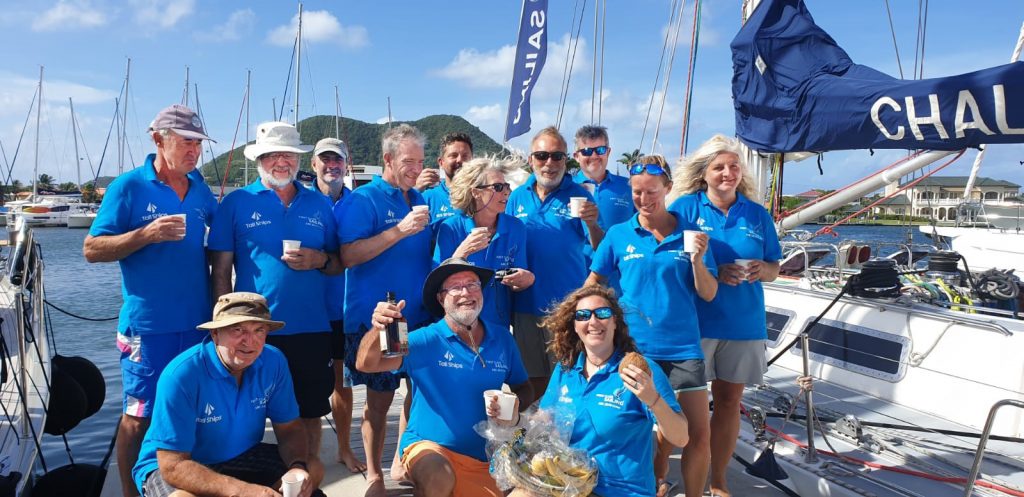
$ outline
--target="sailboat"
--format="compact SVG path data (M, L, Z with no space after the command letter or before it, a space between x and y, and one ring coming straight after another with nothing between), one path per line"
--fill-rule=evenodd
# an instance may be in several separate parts
M1020 283L1012 278L1002 279L1005 300L996 299L954 252L915 246L890 247L888 254L853 244L838 247L824 243L787 242L793 274L764 286L768 326L767 354L771 363L762 385L747 388L743 401L744 416L736 454L755 473L792 495L893 496L1024 495L1024 321L1018 311ZM797 0L765 0L755 7L732 43L737 135L751 150L747 161L756 166L755 176L766 179L779 154L863 148L927 149L798 215L777 220L780 234L930 163L982 143L1022 143L1020 105L1024 83L1024 63L1019 62L960 76L914 81L900 80L855 63L813 19L805 3ZM925 125L912 117L914 102L922 107L934 101L932 117ZM833 264L816 265L809 253L832 255ZM813 377L813 389L797 386L797 377Z

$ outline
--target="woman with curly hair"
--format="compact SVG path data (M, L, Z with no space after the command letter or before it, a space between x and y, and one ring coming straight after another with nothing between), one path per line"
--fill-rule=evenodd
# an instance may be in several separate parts
M625 354L637 350L613 290L593 284L571 292L543 321L541 325L553 335L548 349L557 362L547 389L539 404L541 408L552 410L558 422L568 422L573 427L569 445L585 451L597 461L599 472L594 495L636 497L654 495L656 486L653 474L651 430L656 422L659 434L676 446L687 444L687 420L681 413L668 379L652 360L644 359L646 368L631 364L621 367Z
M677 399L688 419L689 443L683 451L681 470L686 495L701 495L706 481L710 457L707 386L696 309L697 301L709 301L714 298L718 286L715 279L716 267L707 247L708 237L699 231L699 227L667 211L665 197L673 182L664 157L652 155L640 157L629 169L632 196L637 212L629 221L611 227L596 252L587 284L600 283L612 276L619 276L626 318L640 351L655 362L669 379ZM674 447L660 436L654 466L659 497L669 494L676 484L668 479L669 459ZM687 253L687 230L694 241Z
M452 206L461 212L444 220L438 228L434 259L435 265L451 257L466 259L473 264L499 272L483 290L485 306L480 319L509 329L511 324L512 293L526 289L534 283L534 275L526 267L526 228L520 220L504 212L512 188L506 180L506 175L521 165L513 159L498 159L492 156L469 160L458 171L449 186Z
M672 191L679 197L669 208L683 219L700 225L702 230L710 236L710 248L718 265L719 292L712 301L697 303L707 379L711 381L714 410L710 423L711 473L710 487L713 495L728 496L726 469L735 448L740 422L740 404L745 384L760 384L766 367L765 346L767 331L762 282L772 282L778 275L781 250L772 217L765 208L754 200L755 188L741 161L742 154L738 141L716 134L690 156L682 158L676 166L678 181Z

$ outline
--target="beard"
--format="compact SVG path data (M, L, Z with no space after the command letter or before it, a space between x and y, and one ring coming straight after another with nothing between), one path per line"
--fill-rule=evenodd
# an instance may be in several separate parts
M277 189L284 188L291 184L297 177L298 168L291 172L288 178L280 179L275 178L272 173L265 170L262 165L257 168L262 182L273 189Z
M447 315L454 321L467 327L471 327L478 317L482 310L482 304L479 300L476 305L471 309L464 308L457 305L446 306L445 310Z

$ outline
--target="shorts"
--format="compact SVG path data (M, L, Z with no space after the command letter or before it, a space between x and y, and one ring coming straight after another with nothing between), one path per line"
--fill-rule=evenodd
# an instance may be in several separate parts
M346 334L345 339L346 343L345 348L346 353L345 360L345 364L348 368L352 386L363 385L372 390L379 392L392 392L398 389L400 382L400 376L394 373L389 372L373 373L366 373L358 370L355 366L359 345L366 331L362 333L356 334Z
M554 365L556 361L547 348L551 339L548 331L540 326L540 322L544 317L525 313L514 313L512 326L514 339L519 349L523 364L530 378L548 377L552 375Z
M276 336L271 333L267 338L267 343L281 350L287 359L301 418L316 419L331 412L329 399L334 389L334 373L330 363L330 332L315 332Z
M763 383L763 375L767 369L766 346L765 340L736 340L702 339L701 344L706 363L706 380L711 381L717 379L731 383L755 385Z
M489 471L489 463L485 461L480 461L472 457L460 454L431 441L418 441L405 448L402 457L402 461L409 473L421 457L431 454L437 454L444 458L452 469L455 476L455 486L452 493L452 497L475 497L479 496L496 497L501 497L505 494L499 490L495 481Z
M209 333L196 330L188 330L180 332L156 333L137 335L129 329L117 334L117 347L120 352L120 362L123 388L122 401L123 413L134 417L149 418L152 414L152 409L158 378L168 363L181 352L202 341Z
M660 360L655 361L665 374L669 381L671 387L677 395L682 392L692 391L706 390L707 386L707 382L705 379L705 367L704 360L700 359L689 359L681 361Z
M280 457L277 444L259 443L233 459L212 465L207 465L208 468L218 473L249 483L263 486L278 490L279 480L288 470ZM177 490L164 480L159 470L149 472L145 478L142 493L144 497L166 497ZM313 496L325 496L319 489L313 492Z
M344 360L345 356L345 337L343 324L343 320L334 320L330 322L331 328L331 358L334 360Z

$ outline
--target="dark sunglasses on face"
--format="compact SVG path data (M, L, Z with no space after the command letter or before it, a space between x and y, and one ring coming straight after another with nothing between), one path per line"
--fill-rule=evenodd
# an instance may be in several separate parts
M568 156L565 152L557 151L554 152L542 151L531 152L531 156L538 160L542 162L547 161L549 158L554 161L560 161L565 160Z
M492 189L495 193L500 193L506 190L506 189L511 190L511 185L508 183L495 183L491 184L480 185L476 188L481 189Z
M594 309L577 309L575 312L575 321L585 322L591 319L592 315L596 315L598 319L604 320L612 317L613 313L612 309L607 306Z
M652 163L650 164L633 164L629 169L630 176L638 175L644 172L651 175L668 175L667 170L658 164Z
M591 147L583 148L576 151L584 156L588 157L592 156L596 152L600 156L605 155L609 150L609 146L599 146L595 147Z

